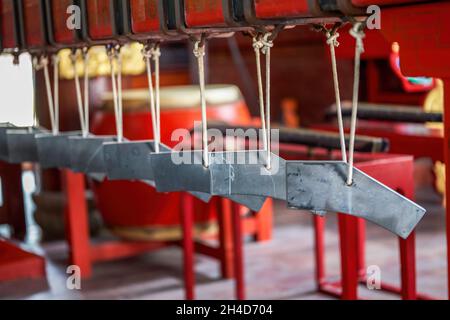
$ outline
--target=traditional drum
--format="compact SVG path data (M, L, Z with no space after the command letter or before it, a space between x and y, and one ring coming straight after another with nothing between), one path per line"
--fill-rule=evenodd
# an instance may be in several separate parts
M156 192L154 188L143 182L131 181L105 181L103 182L93 182L93 191L101 214L105 223L112 232L120 237L132 240L172 240L181 238L181 231L178 226L181 207L180 203L181 199L180 193L161 194ZM192 129L194 122L201 120L200 99L197 86L164 87L161 91L161 141L172 148L179 141L171 141L171 136L173 131L180 128ZM238 88L234 86L224 85L214 85L208 87L208 116L210 120L222 121L235 125L247 124L251 123L251 116ZM149 105L148 89L125 91L123 95L124 109L124 136L130 140L139 140L152 139L153 135ZM95 135L107 135L115 133L115 124L112 98L112 94L108 93L103 97L104 107L94 115L92 130ZM202 233L211 233L216 231L214 200L210 205L195 199L196 225L196 231Z

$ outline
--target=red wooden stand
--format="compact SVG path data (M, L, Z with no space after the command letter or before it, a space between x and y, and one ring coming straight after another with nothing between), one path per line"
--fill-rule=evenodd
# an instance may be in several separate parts
M325 266L325 248L324 244L325 218L314 216L315 236L316 279L319 291L347 300L358 299L357 287L359 283L365 283L366 279L365 252L365 220L342 214L338 216L341 263L341 282L329 282L326 277ZM398 191L410 199L414 199L413 163L413 156L384 156L387 158L357 163L357 167L391 188ZM382 290L401 294L403 299L427 299L431 297L416 292L415 245L415 236L413 232L407 240L399 239L401 283L401 288L385 283L381 284Z
M218 207L220 228L219 233L219 247L213 247L200 242L194 241L193 228L193 197L185 193L183 197L183 206L180 211L182 224L183 240L179 242L140 242L110 241L98 244L91 244L89 240L87 210L85 195L85 178L83 174L76 173L64 169L62 173L66 196L66 222L67 234L70 250L70 263L80 267L82 277L87 278L92 275L92 266L94 262L111 260L135 255L141 253L160 249L172 245L182 245L184 258L183 257L186 300L195 298L194 288L195 279L194 270L194 251L220 260L222 273L225 278L236 278L236 295L238 299L245 299L245 291L242 240L245 230L259 239L272 236L268 230L271 226L271 222L272 208L272 202L268 201L261 212L262 217L254 216L249 219L242 219L242 206L234 205L228 200L218 198L214 200ZM265 231L261 233L256 232L260 227Z
M443 146L446 169L446 199L450 199L450 123L450 59L450 24L444 22L450 20L450 2L433 2L404 7L382 9L383 27L381 31L388 41L392 42L397 41L400 46L401 67L404 75L411 76L424 76L440 78L444 81L444 142ZM446 205L447 224L446 226L447 242L448 297L450 298L450 206Z
M0 281L10 281L22 279L41 279L46 277L45 259L42 257L27 251L26 251L15 245L0 238Z

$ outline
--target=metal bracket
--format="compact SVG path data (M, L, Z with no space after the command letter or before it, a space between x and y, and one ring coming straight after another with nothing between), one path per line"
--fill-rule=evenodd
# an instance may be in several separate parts
M69 138L77 136L81 136L81 132L63 132L57 135L54 135L50 133L44 134L40 134L36 136L36 141L38 153L39 162L42 168L46 169L51 168L70 168L71 163L70 160L70 151Z
M0 126L0 160L7 162L9 161L8 150L7 130L19 129L21 128L16 127L10 123L1 123Z
M69 137L70 159L71 165L70 167L73 171L88 174L102 174L102 178L106 172L106 167L103 150L103 144L107 142L112 142L117 141L116 136L91 136L86 138L82 137Z
M37 147L36 142L36 135L40 133L47 132L40 128L29 127L29 128L16 129L16 128L6 131L8 154L8 162L11 163L17 164L25 162L36 162L39 160Z
M426 210L408 199L357 169L354 169L354 183L350 186L346 185L346 175L348 171L348 164L342 162L310 161L300 162L292 161L286 163L287 187L287 199L289 207L314 211L323 211L344 213L368 220L390 231L403 238L407 238L425 214Z

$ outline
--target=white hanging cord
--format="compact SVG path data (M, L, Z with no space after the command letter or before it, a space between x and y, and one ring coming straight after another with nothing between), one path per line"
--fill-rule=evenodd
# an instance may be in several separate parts
M119 118L120 128L120 132L118 136L118 142L123 142L123 109L122 88L122 57L120 53L121 48L119 46L116 50L117 68L118 66L117 79L117 88L118 96L117 94L118 102Z
M253 47L255 52L256 62L257 77L258 91L259 98L260 114L261 124L263 135L263 147L266 152L268 148L267 141L267 131L265 113L264 91L263 84L262 72L261 67L261 51L264 46L262 39L260 35L253 37Z
M158 131L158 138L157 140L158 148L161 141L161 117L160 94L160 61L161 53L160 46L161 45L157 44L152 48L152 54L155 65L155 80L156 110L156 119Z
M272 33L267 33L262 36L254 37L253 42L253 46L256 55L257 71L258 85L260 108L260 112L263 134L263 138L264 150L267 152L266 167L269 171L271 167L271 48L274 46L272 38ZM265 63L266 71L265 78L266 76L265 97L264 94L261 67L260 53L265 54Z
M206 101L205 78L204 62L205 50L205 45L203 41L199 40L194 43L194 49L193 51L194 55L197 59L198 65L199 83L201 104L202 122L202 131L203 153L203 164L207 169L209 166L209 159L208 136L207 111Z
M267 144L267 161L266 166L269 171L272 167L271 162L271 49L273 46L273 41L271 40L272 34L268 33L263 36L264 46L262 52L266 57L266 117L266 122L267 134L266 138Z
M77 68L76 64L77 60L77 50L76 50L71 53L70 59L71 58L72 67L74 74L74 80L76 89L76 93L78 112L79 113L80 125L83 137L87 137L88 135L88 130L86 127L84 111L85 110L84 108L82 95L80 82Z
M365 36L363 29L363 25L360 23L356 23L350 31L350 35L356 39L355 56L354 76L353 95L352 115L351 120L350 142L349 151L349 167L347 181L347 185L352 185L353 181L354 153L355 139L356 132L359 93L360 71L361 55L364 51L364 45L363 40Z
M52 56L52 57L54 81L54 122L55 125L54 132L55 135L59 133L60 130L59 125L59 108L60 110L59 103L59 64L60 60L59 56L56 54Z
M56 124L54 100L51 87L49 72L48 68L49 60L47 56L43 56L41 59L40 64L44 70L44 74L46 90L48 103L49 112L51 124L51 127L53 135L57 135L58 133L58 129Z
M329 45L330 49L333 77L335 94L337 113L338 124L339 130L340 142L342 157L343 162L347 162L347 157L345 137L343 121L341 102L339 84L337 65L336 58L335 48L339 46L338 38L340 33L328 31L326 33L327 41L328 46Z
M153 134L155 142L155 152L158 153L160 152L159 143L160 140L159 135L160 133L158 125L156 108L155 103L155 96L153 84L152 71L151 59L153 58L153 50L147 46L145 46L142 52L146 64L148 84L149 95L151 114L153 130Z
M122 104L122 97L121 88L122 80L121 78L122 64L120 56L120 48L114 48L110 47L112 48L108 48L108 55L110 64L111 78L112 84L113 98L115 117L116 122L117 138L118 142L123 142L123 131ZM114 66L114 62L118 63L117 64L117 80L116 77L116 69Z
M89 55L88 48L84 48L82 51L83 56L84 70L84 120L86 138L89 134L90 122L90 114L89 93Z

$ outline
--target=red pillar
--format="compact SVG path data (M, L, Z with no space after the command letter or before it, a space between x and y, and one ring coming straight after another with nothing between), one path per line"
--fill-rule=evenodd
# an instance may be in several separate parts
M85 195L85 178L83 174L75 173L69 170L63 170L62 172L63 186L66 198L65 218L66 226L66 234L69 246L70 263L79 267L80 267L82 278L89 278L92 274L92 264L90 254L89 234L88 215L88 210Z
M358 256L357 233L357 225L358 219L352 216L339 213L338 218L340 241L341 267L342 296L340 297L344 300L356 300L358 297L357 293L358 289Z
M315 262L316 268L315 272L316 282L319 291L321 287L326 280L325 267L325 228L326 218L317 215L313 215L314 231L315 255Z
M236 296L237 300L246 300L245 287L244 262L243 253L243 239L241 218L240 205L233 203L232 215L233 217L233 238L234 256L234 260L235 282Z
M193 198L189 193L184 193L182 197L182 202L180 214L181 216L183 237L182 242L183 250L184 278L185 292L185 296L186 300L195 300L195 294L194 287L195 283L194 258L194 241L193 237L194 213L194 205Z

